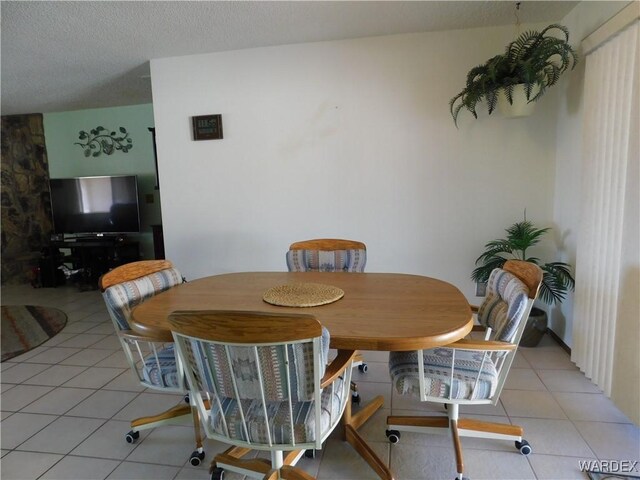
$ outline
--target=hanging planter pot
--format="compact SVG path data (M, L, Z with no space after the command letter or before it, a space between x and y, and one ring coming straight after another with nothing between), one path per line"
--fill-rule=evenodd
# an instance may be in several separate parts
M513 85L511 103L510 103L505 90L501 89L498 93L497 104L498 109L502 115L508 118L516 118L529 116L534 112L536 103L534 100L528 101L526 93L526 85L524 84ZM534 86L531 93L530 98L535 98L540 90Z

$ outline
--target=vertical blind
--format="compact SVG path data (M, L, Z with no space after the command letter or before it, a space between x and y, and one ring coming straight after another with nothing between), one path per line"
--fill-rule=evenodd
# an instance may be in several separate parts
M630 143L639 132L631 132L632 116L638 114L638 80L639 30L637 16L634 21L587 53L585 61L583 163L582 208L577 247L572 359L583 372L608 395L611 395L615 335L618 310L622 256L622 240L625 222L639 220L631 217L638 214L625 209L625 194L629 162L639 160L631 157Z

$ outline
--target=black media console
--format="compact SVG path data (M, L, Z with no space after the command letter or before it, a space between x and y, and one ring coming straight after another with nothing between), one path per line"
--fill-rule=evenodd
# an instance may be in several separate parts
M82 237L51 241L48 249L46 249L40 263L42 286L47 287L54 287L64 283L59 272L61 269L65 278L76 283L81 290L97 289L100 276L117 266L140 260L139 242L129 240L121 236L102 236L100 237Z

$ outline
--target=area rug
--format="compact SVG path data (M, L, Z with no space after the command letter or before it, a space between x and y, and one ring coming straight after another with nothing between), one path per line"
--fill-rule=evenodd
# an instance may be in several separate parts
M1 307L1 362L26 352L40 345L55 335L66 325L67 317L65 313L58 309L42 306L10 305Z

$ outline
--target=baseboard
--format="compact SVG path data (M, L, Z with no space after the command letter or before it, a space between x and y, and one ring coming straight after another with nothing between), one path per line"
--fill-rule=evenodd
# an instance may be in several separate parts
M562 339L554 332L550 329L548 327L545 332L554 340L570 355L571 355L571 348L566 345Z

